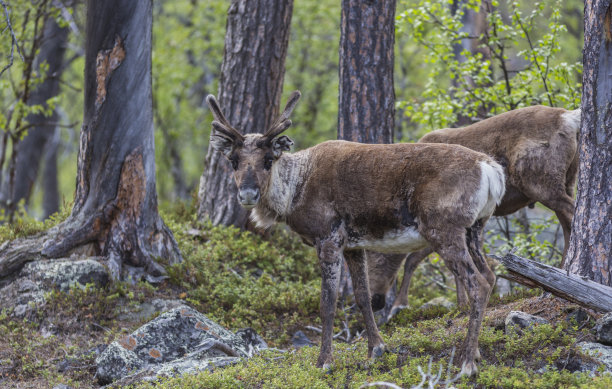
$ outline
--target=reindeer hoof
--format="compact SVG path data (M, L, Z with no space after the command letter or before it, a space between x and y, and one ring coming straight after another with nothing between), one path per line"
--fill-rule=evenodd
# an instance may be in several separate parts
M460 373L461 376L465 376L470 377L475 376L478 372L478 370L475 362L473 361L471 362L464 362Z
M370 360L375 360L379 358L383 355L386 350L386 348L384 344L380 344L376 346L372 349Z

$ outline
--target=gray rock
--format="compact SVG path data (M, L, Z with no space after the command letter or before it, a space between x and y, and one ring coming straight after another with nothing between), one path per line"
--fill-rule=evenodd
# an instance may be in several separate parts
M94 258L81 259L73 258L63 258L65 259L40 260L27 263L19 272L8 280L3 280L3 286L0 290L0 306L14 308L13 315L20 317L26 317L36 310L37 306L44 303L44 294L54 288L66 291L74 285L83 286L88 283L94 283L98 286L105 286L109 281L109 275L105 266Z
M449 310L452 310L455 306L455 304L444 297L436 297L427 302L420 307L422 309L426 309L431 307L438 306L443 307Z
M607 371L612 372L612 347L603 345L598 343L590 342L581 342L576 345L584 352L584 353L588 355L595 360L595 361L604 365Z
M120 307L121 312L118 314L117 319L123 321L139 322L150 318L157 313L162 313L177 308L188 308L185 301L176 299L153 299L153 300L145 302L135 307L129 306Z
M58 384L53 387L53 389L72 389L72 387L64 384Z
M590 318L589 314L583 309L581 308L576 308L569 313L566 318L566 321L570 323L574 323L578 325L580 325L589 320Z
M158 376L171 376L223 366L251 356L255 351L267 347L252 329L244 330L239 334L234 334L210 320L204 315L189 307L180 307L164 313L135 331L114 342L96 358L97 371L96 375L101 385L122 379L122 383L136 379L143 380Z
M601 317L596 323L595 329L596 337L597 342L607 345L612 346L612 312L610 312Z
M521 331L523 329L530 328L534 325L539 324L547 324L548 322L546 319L519 311L511 311L508 315L505 320L505 332L507 333L513 326L515 330Z
M310 340L302 331L298 330L293 334L292 339L292 345L297 348L300 348L306 346L311 346L315 344L315 343Z

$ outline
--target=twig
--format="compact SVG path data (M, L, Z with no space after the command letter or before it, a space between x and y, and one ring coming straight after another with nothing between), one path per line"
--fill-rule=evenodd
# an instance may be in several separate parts
M110 333L111 332L113 332L110 329L99 324L94 322L90 323L94 326L103 330Z
M376 381L378 382L367 383L361 386L360 389L362 388L375 386L379 387L380 386L388 388L397 389L402 389L401 387L395 384L387 382L380 381Z
M14 48L17 47L17 51L23 61L25 61L22 51L19 45L12 26L10 19L10 13L7 5L4 0L0 0L0 4L2 4L4 10L7 27L11 36L11 43L10 60L9 64L4 67L0 72L0 76L8 69L13 65L14 55Z
M52 5L61 10L62 17L68 24L70 28L75 36L80 37L80 32L78 27L74 20L74 19L72 15L65 5L64 5L62 1L58 0L54 0Z

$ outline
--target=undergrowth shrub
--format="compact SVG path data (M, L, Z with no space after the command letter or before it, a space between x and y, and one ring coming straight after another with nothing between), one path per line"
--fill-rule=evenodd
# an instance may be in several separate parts
M291 330L300 320L310 324L318 320L320 285L317 257L313 249L306 246L293 234L281 228L272 231L269 241L249 232L242 232L234 227L214 226L209 222L197 224L193 218L195 213L184 212L182 217L167 218L174 231L180 231L177 237L184 261L169 267L168 272L171 282L185 290L187 300L197 308L222 325L234 329L250 326L274 344L288 341ZM199 229L190 235L183 232L192 229L194 222Z

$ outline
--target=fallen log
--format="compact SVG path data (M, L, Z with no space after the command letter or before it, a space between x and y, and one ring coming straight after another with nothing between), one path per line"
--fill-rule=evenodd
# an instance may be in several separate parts
M539 287L546 291L564 299L594 310L602 312L608 312L612 311L612 288L592 281L585 277L581 277L561 269L556 268L509 253L503 257L491 256L503 264L508 272L498 276L517 282L529 287Z

